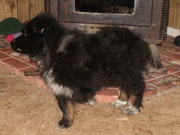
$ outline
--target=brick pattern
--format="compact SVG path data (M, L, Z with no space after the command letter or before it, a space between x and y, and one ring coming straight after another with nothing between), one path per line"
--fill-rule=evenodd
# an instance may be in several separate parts
M180 84L180 47L176 46L173 42L174 38L169 36L168 36L167 40L164 41L162 45L158 47L158 51L159 51L162 62L164 66L164 70L155 70L155 69L151 67L148 74L146 75L145 76L146 86L146 90L144 96L148 96L162 93L164 91L177 86ZM23 72L25 71L38 69L37 68L37 63L30 61L27 56L22 55L15 52L9 47L5 48L1 48L0 51L0 67L5 68L10 71L18 75L26 80L31 82L44 89L51 91L46 85L41 77L37 76L24 76ZM118 91L117 88L106 88L108 89L104 89L98 93L97 94L96 96L99 102L106 102L110 103L117 99L118 95Z

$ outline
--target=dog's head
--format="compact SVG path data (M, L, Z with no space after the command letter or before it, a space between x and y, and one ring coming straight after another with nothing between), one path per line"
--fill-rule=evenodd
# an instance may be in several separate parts
M28 23L24 30L24 32L22 36L18 39L15 40L13 44L13 49L16 51L28 54L31 58L34 58L39 57L45 48L46 47L50 46L52 47L54 42L58 41L57 40L57 36L61 35L60 31L64 31L58 29L63 29L63 28L56 19L54 19L51 15L45 14L40 14L37 16Z

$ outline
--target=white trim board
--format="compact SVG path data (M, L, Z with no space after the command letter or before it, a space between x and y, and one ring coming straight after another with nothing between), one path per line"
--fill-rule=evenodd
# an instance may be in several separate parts
M180 35L180 29L177 29L169 27L167 29L167 35L175 37L179 35Z

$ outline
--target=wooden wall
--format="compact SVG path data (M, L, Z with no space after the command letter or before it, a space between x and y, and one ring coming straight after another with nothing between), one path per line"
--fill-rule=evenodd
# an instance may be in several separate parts
M0 0L0 21L1 21L6 18L10 17L14 17L19 19L22 23L23 22L27 21L31 19L39 13L42 12L44 12L45 8L45 3L44 1L46 0Z
M170 5L169 20L169 25L168 26L175 29L180 29L180 0L170 0Z

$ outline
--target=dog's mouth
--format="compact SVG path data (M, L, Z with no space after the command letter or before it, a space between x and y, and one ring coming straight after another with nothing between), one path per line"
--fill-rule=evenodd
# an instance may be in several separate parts
M17 52L23 53L27 54L28 52L28 50L24 48L20 48L15 45L15 42L11 42L11 45L12 49L16 51Z

